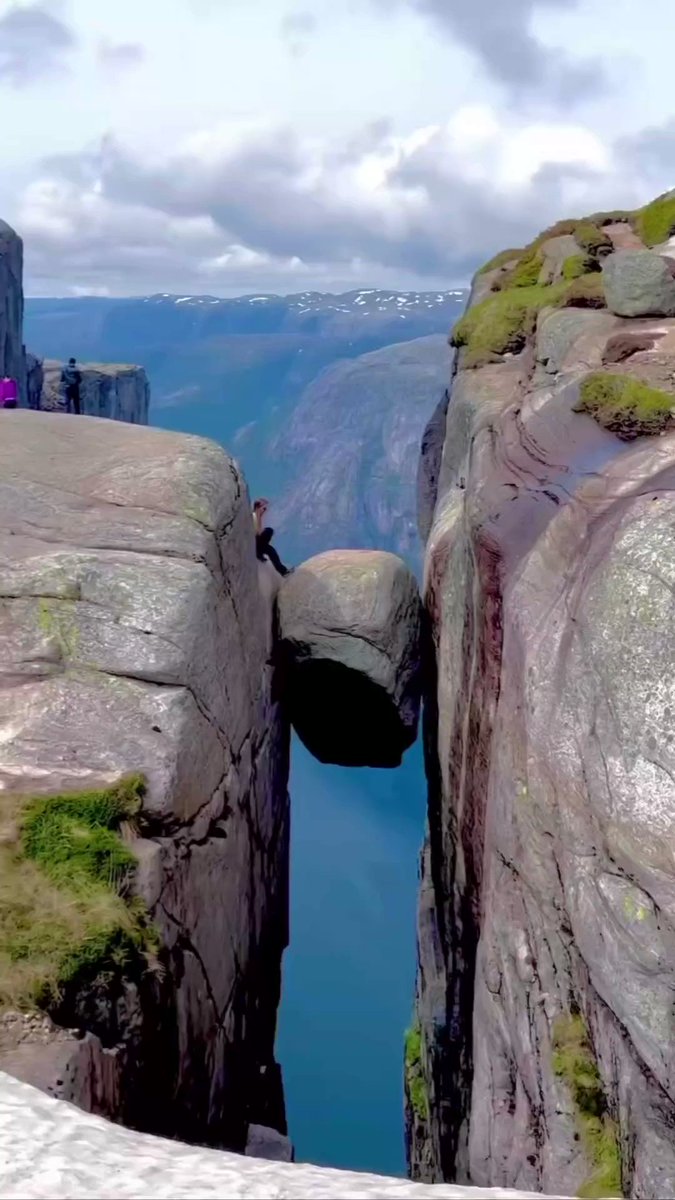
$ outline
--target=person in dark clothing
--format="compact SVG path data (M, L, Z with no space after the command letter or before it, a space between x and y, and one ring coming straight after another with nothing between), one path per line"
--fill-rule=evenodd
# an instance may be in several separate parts
M271 544L274 531L271 527L264 527L264 519L270 503L265 499L259 499L254 502L253 509L253 519L256 541L256 556L259 561L268 560L283 578L291 572L282 562L277 552Z
M82 377L77 365L75 357L71 357L68 363L63 369L61 375L61 382L65 390L65 396L69 407L75 415L81 415L80 390Z

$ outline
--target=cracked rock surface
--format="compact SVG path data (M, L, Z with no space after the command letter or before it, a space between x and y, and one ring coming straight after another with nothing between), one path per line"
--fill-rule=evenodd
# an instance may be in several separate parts
M130 988L114 1021L110 1013L77 1049L72 1071L65 1069L63 1038L53 1056L29 1053L30 1039L0 1037L0 1063L53 1094L141 1128L243 1150L249 1122L286 1131L281 1083L273 1052L282 953L287 941L288 804L288 733L276 700L268 651L270 610L259 592L248 496L238 469L221 448L204 440L110 421L19 411L5 414L0 452L0 805L3 793L50 794L107 784L130 772L142 772L148 785L135 848L139 861L137 889L147 902L165 948L165 971L144 990Z
M585 1028L615 1134L626 1197L675 1196L675 1043L672 1036L675 981L675 746L673 731L675 708L675 432L623 441L577 408L580 382L590 370L630 375L675 395L675 320L620 318L609 312L575 308L543 311L524 351L476 369L463 369L460 353L447 411L442 449L433 438L421 468L422 494L435 500L426 556L425 597L432 625L437 678L426 698L425 740L429 780L429 835L422 861L417 1012L429 1116L408 1106L409 1157L416 1177L577 1194L594 1169L571 1090L553 1063L558 1019L578 1013ZM473 298L485 296L491 278L482 275Z
M382 551L334 550L308 559L285 580L278 595L279 628L285 667L285 691L294 728L309 750L321 761L347 766L398 767L404 751L414 742L417 731L421 683L421 608L416 579L399 557Z

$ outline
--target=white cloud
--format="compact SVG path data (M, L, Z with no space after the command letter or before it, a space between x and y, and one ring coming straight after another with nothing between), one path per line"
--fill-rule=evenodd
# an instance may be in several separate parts
M223 291L293 287L300 276L319 287L341 282L411 286L461 283L476 262L507 241L522 240L558 216L644 200L668 185L674 164L669 42L655 37L627 0L616 20L616 0L443 0L350 0L338 5L322 0L202 0L119 0L103 8L86 0L0 1L0 24L16 11L46 14L64 29L54 61L70 69L33 75L31 87L12 87L11 131L0 175L0 214L24 233L29 288L107 287L114 293L207 287ZM619 61L621 79L616 91L592 93L584 74L599 55ZM651 0L650 25L665 29L670 16L670 0ZM294 38L306 46L300 65L287 51ZM24 75L50 59L24 55Z
M193 134L169 152L142 157L108 137L97 151L60 157L45 164L44 174L25 190L18 216L30 272L44 279L50 263L57 274L71 263L85 280L120 291L160 291L205 286L231 292L232 288L294 286L299 277L329 282L335 278L377 282L396 273L431 285L461 283L477 263L502 244L527 241L541 226L565 214L646 199L638 177L622 183L622 163L636 150L626 142L614 149L581 124L525 123L485 106L459 109L446 123L395 135L383 129L349 142L303 138L267 122L236 122Z

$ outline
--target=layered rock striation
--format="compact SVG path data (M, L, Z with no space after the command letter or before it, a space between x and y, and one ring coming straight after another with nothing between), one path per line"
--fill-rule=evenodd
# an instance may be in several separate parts
M150 389L145 371L142 367L124 364L96 363L78 364L82 377L81 394L81 411L83 415L102 417L134 424L148 424ZM42 365L44 377L36 407L48 411L67 411L68 406L60 380L63 363L46 359Z
M671 843L675 798L672 720L675 709L675 640L672 635L675 582L675 324L671 284L675 201L671 194L637 214L606 214L548 231L523 251L508 251L477 275L468 311L453 334L459 352L452 388L427 432L420 481L426 542L425 599L432 629L436 674L426 698L425 743L429 781L429 833L422 860L416 1017L406 1064L409 1159L414 1177L583 1195L655 1197L675 1194L675 1099L672 1025L675 978L675 876Z
M268 652L270 609L259 591L247 490L235 464L213 443L116 422L20 411L6 414L0 446L0 887L0 1066L55 1095L137 1128L243 1151L249 1125L285 1129L282 1089L273 1051L282 953L287 941L288 806L288 729L279 705Z
M346 550L326 552L303 563L282 585L278 598L280 652L284 665L284 692L290 718L301 740L320 761L349 766L396 767L416 737L421 693L421 609L416 579L398 556L382 551Z

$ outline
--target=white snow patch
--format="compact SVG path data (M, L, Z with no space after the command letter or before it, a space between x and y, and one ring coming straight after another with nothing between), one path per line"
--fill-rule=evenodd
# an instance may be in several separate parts
M472 1200L509 1197L532 1200L535 1194L498 1189L483 1189L444 1185L426 1186L404 1180L297 1164L275 1163L187 1145L125 1129L52 1098L0 1072L0 1193L4 1200L195 1200L297 1200L330 1198L380 1200L412 1198Z

